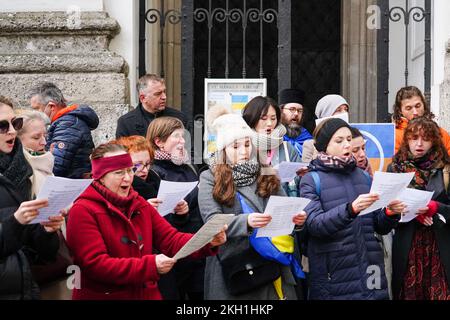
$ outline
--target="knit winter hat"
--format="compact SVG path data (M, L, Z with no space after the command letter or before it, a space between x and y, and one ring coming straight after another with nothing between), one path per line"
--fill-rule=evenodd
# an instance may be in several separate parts
M325 97L321 98L318 102L316 106L315 113L317 117L318 118L322 118L332 116L338 107L345 104L345 105L349 106L348 102L341 96L339 95L326 95Z
M325 121L322 126L317 133L317 135L315 138L315 146L318 152L326 152L327 147L331 139L336 132L341 128L345 127L351 130L351 128L349 124L343 120L338 118L332 118Z
M230 113L225 107L219 106L214 106L208 110L206 118L208 129L211 133L216 135L216 147L218 151L223 150L228 145L232 143L236 140L248 137L254 140L255 132L251 129L240 115Z
M305 100L305 93L306 92L301 89L285 89L280 92L279 97L279 105L281 106L290 103L297 103L303 105Z

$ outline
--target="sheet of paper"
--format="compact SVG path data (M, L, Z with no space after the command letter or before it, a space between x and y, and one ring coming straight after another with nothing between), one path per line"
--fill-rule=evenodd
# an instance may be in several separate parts
M191 239L179 250L173 258L178 260L183 258L202 248L211 241L216 234L220 232L225 225L229 225L236 216L232 214L217 214L212 217L207 223L203 225Z
M359 215L360 216L364 215L379 209L386 207L392 201L397 199L401 192L402 192L407 188L411 181L414 176L414 173L388 173L384 172L376 171L374 175L370 193L376 193L380 195L380 199L374 203L368 208L362 211Z
M291 182L297 175L296 173L299 169L308 167L309 163L293 162L287 162L285 161L273 168L277 170L278 170L278 174L282 183L287 182Z
M333 116L327 117L322 118L318 119L315 120L316 124L316 127L322 122L328 119L337 118L341 119L348 123L349 123L349 115L346 111L345 113L339 113Z
M266 227L258 229L256 237L273 237L291 234L295 226L292 220L293 216L302 211L309 204L311 200L305 198L291 197L271 196L268 202L264 213L270 214L272 218L271 222Z
M415 219L417 213L419 209L427 207L428 203L431 201L434 191L432 192L407 188L399 195L398 200L399 200L405 203L407 207L405 211L402 215L400 222L405 223Z
M158 212L163 216L171 213L178 203L186 197L197 185L199 181L189 182L176 182L161 180L161 181L157 197L159 199L163 202L158 206Z
M38 217L30 223L32 224L47 221L49 216L54 216L59 214L60 210L64 209L71 205L79 196L90 185L93 180L91 179L72 179L50 176L46 178L46 179L36 199L43 199L47 198L49 202L49 206L45 208L40 209Z

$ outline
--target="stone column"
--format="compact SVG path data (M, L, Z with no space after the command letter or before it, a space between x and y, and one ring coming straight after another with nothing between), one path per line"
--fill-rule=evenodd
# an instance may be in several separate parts
M128 67L124 59L108 49L111 38L119 32L119 24L104 12L79 12L72 16L62 12L20 12L16 13L0 13L0 72L1 94L12 98L16 105L23 107L30 107L27 98L28 91L34 86L43 81L53 82L61 89L67 100L71 103L87 104L92 106L98 114L100 119L100 127L92 133L96 144L110 140L115 137L115 128L118 117L129 110L129 83L127 78Z
M371 4L376 4L376 0L342 0L342 50L341 73L342 93L345 98L347 98L351 108L350 112L351 122L377 122L377 73L376 30L369 30L367 27L367 9Z
M448 132L450 129L450 39L446 46L445 69L445 73L444 80L440 88L441 95L440 98L440 114L439 116L440 120L439 122L441 127L445 128Z

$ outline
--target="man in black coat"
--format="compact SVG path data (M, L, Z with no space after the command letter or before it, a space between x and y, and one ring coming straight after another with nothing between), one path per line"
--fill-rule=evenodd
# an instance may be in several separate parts
M116 138L135 135L146 136L147 129L151 121L157 117L170 116L175 117L181 120L188 131L192 132L186 116L178 110L166 106L166 89L165 80L158 76L153 74L148 74L141 77L138 82L137 87L140 103L136 108L119 118L116 131Z

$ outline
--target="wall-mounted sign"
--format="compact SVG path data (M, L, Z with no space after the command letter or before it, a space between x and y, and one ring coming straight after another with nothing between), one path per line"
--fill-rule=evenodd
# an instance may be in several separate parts
M228 108L230 112L242 115L242 110L250 100L257 96L267 96L267 79L205 79L205 108L204 112L205 118L209 108L218 105ZM212 153L216 151L215 139L216 139L215 135L209 133L205 125L205 157L208 158Z

